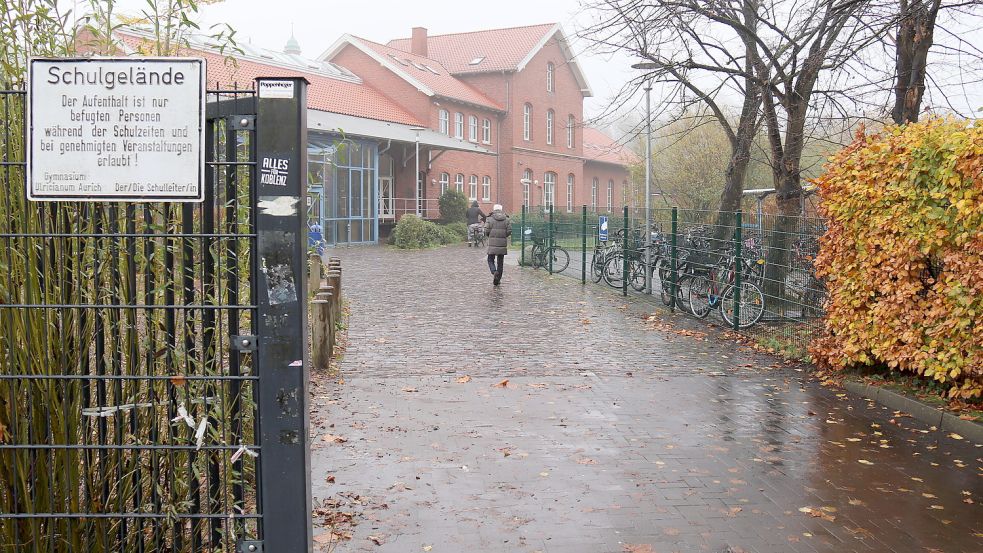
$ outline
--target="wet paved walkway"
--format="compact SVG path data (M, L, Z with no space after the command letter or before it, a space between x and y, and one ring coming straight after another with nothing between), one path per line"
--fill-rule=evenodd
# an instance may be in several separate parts
M870 551L983 552L983 446L948 437L904 416L803 380L802 373L728 342L687 330L687 324L664 313L651 322L645 305L630 304L603 288L508 265L502 287L493 289L481 253L463 247L408 253L374 247L335 250L344 262L346 292L352 307L349 349L341 365L343 384L328 382L315 390L314 495L319 506L315 532L321 551L638 553L679 551L814 552ZM330 529L353 539L329 543ZM356 526L345 524L353 512Z

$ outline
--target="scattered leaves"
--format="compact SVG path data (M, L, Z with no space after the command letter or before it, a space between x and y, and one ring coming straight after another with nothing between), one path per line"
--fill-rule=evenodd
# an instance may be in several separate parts
M325 434L322 438L324 442L335 443L344 443L348 441L347 438L341 437L343 436L329 434Z
M472 379L469 375L465 375L456 379L456 383L462 384L470 382Z
M493 387L500 388L505 388L507 387L509 383L509 379L503 379L503 380L493 385Z

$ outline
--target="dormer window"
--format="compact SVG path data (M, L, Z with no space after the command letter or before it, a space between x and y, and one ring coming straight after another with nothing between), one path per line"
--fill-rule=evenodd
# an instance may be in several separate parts
M397 62L402 65L407 66L408 64L405 60L401 59L393 54L389 54L390 57Z
M554 92L554 76L555 68L553 63L550 61L547 65L546 79L547 91L550 92Z
M480 56L478 57L474 57L468 64L474 66L480 64L485 58L484 56Z

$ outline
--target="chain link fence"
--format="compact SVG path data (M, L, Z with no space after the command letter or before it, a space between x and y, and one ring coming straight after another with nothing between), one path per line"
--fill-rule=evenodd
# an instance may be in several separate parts
M821 328L826 292L825 284L816 276L813 266L825 225L821 219L752 213L653 208L646 219L646 210L626 207L619 212L590 212L585 205L579 211L559 213L547 208L522 209L512 241L520 250L520 264L618 290L627 297L646 301L648 296L668 310L678 311L742 332L762 346L791 358L806 359L808 344Z

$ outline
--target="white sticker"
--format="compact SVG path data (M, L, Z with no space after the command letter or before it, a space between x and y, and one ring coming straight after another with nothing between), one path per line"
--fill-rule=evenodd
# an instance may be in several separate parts
M279 81L263 80L259 82L259 88L258 92L260 98L271 98L292 99L294 96L294 81Z

